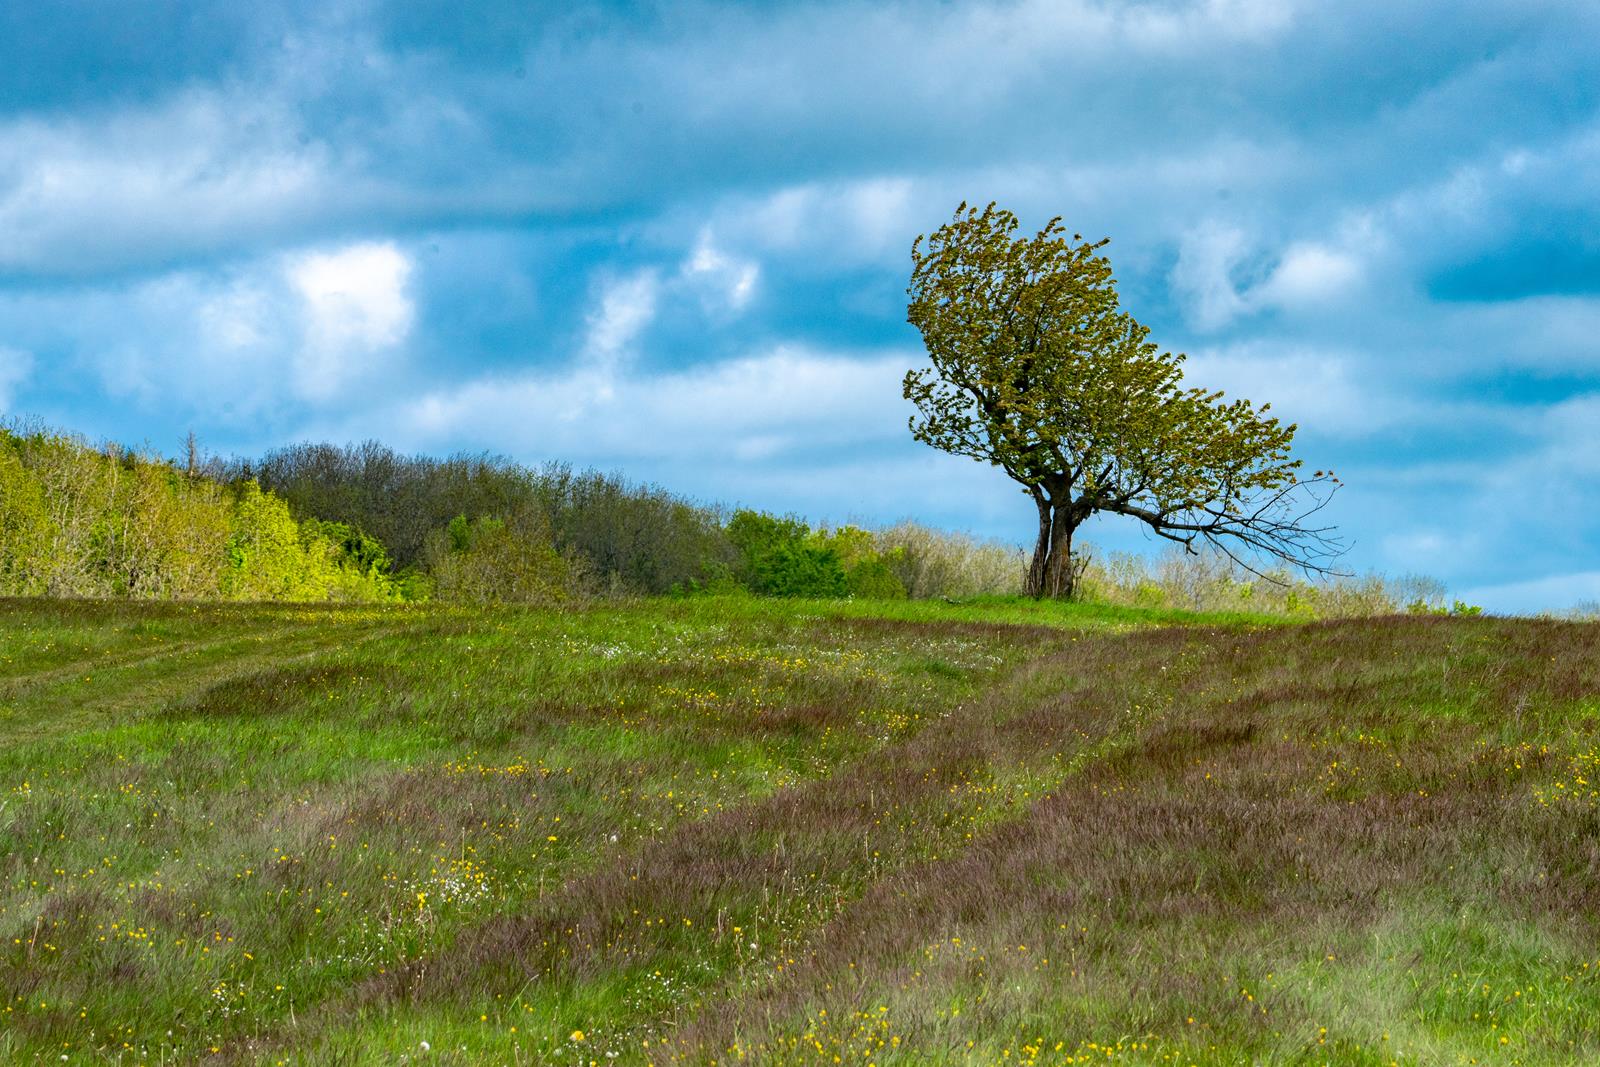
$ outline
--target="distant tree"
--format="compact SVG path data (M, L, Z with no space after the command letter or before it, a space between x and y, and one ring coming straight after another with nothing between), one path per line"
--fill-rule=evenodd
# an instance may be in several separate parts
M1149 330L1120 308L1110 263L1099 251L1108 241L1086 242L1053 219L1031 238L1015 236L1019 220L992 204L980 209L961 204L951 222L913 243L907 319L922 332L932 367L906 373L902 392L919 410L909 421L914 438L937 448L997 465L1036 503L1039 529L1024 588L1032 596L1070 596L1083 564L1072 557L1073 534L1092 515L1103 512L1136 518L1157 535L1192 549L1207 541L1251 569L1248 557L1268 557L1321 573L1341 549L1328 528L1306 525L1337 483L1330 471L1303 478L1289 450L1295 431L1244 400L1224 402L1222 393L1182 386L1182 356L1164 352L1147 340Z
M564 464L550 464L533 476L534 496L548 515L552 540L562 553L583 558L602 589L645 594L663 593L704 580L710 570L725 570L735 561L736 553L724 532L719 516L713 510L692 504L655 486L627 484L620 476L591 471L576 474Z
M235 482L256 478L261 486L288 501L296 515L343 523L384 543L400 575L416 573L441 557L429 554L429 539L457 515L473 518L515 515L536 507L545 513L544 535L565 558L582 560L586 581L607 592L662 593L704 577L708 568L727 567L735 557L716 513L654 487L630 484L619 476L590 471L579 473L556 463L535 472L502 456L462 453L442 459L402 455L375 440L356 445L300 444L274 450L256 462L237 462L229 473Z
M47 591L53 531L46 497L37 477L23 463L16 440L0 428L0 595L41 595Z

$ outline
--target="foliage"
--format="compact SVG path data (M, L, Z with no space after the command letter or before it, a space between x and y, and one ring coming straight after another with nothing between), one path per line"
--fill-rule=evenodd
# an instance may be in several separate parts
M478 603L509 603L550 604L563 601L574 595L581 573L554 549L540 512L525 510L508 519L485 515L470 519L460 514L428 541L427 556L435 595L440 599Z
M295 520L284 502L249 480L230 488L204 476L189 476L164 459L111 445L96 450L81 439L36 428L0 431L0 594L151 599L386 599L398 595L387 575L387 556L381 544L349 528Z
M1245 400L1223 401L1221 393L1182 385L1182 356L1163 352L1148 339L1149 330L1120 308L1109 260L1099 252L1107 241L1087 242L1053 218L1032 238L1017 238L1017 217L991 204L981 210L961 204L951 222L913 243L908 318L922 333L932 367L907 371L902 391L919 409L909 422L914 438L944 451L988 462L1022 485L1038 510L1038 534L1026 586L1033 595L1070 595L1078 570L1071 553L1072 535L1089 516L1103 512L1134 517L1162 536L1191 548L1198 541L1275 557L1314 569L1334 546L1323 531L1305 527L1295 509L1299 491L1326 478L1301 479L1289 451L1295 431Z
M1469 604L1457 598L1448 606L1431 604L1424 601L1415 601L1408 605L1406 611L1411 614L1421 614L1440 615L1460 617L1470 617L1484 614L1481 606Z
M800 519L740 509L727 519L658 489L552 465L536 474L494 458L404 459L371 443L346 451L305 445L278 455L268 467L310 501L336 509L350 504L353 517L297 513L293 501L246 477L225 485L211 476L244 469L191 455L185 466L116 446L92 447L80 439L33 428L0 431L0 595L154 599L377 600L555 603L605 595L683 591L780 597L961 600L1021 593L1027 571L1018 548L905 522L879 531L846 525L814 529ZM1171 554L1155 563L1137 557L1080 555L1080 597L1118 607L1225 611L1302 618L1412 612L1471 614L1468 604L1449 606L1442 586L1420 579L1299 580L1284 568L1260 575L1222 552ZM446 501L465 500L492 510L445 514L427 531L417 556L396 569L399 556L360 518L387 523L399 514L394 508L369 506L384 483L426 515Z
M849 592L848 578L839 554L831 547L811 538L809 526L799 519L778 517L742 508L733 514L726 527L726 534L741 556L734 573L750 591L762 595L786 597L841 597Z
M592 471L575 474L565 465L553 464L540 471L534 479L534 497L547 516L553 543L562 553L581 560L596 583L605 590L658 595L704 578L735 561L735 550L724 534L718 515L656 487L631 485L619 477Z
M591 583L608 592L657 594L698 579L735 558L716 514L655 487L633 485L616 476L592 471L577 473L557 463L536 472L499 455L459 454L442 459L402 455L374 440L351 446L305 443L274 450L258 461L235 463L234 477L253 477L288 501L297 515L346 523L378 539L392 551L395 565L405 573L429 566L429 539L456 517L503 516L540 510L550 542L566 557L580 562Z
M726 526L726 536L741 555L731 575L752 593L770 596L828 598L849 596L873 599L903 599L908 593L889 559L880 554L873 532L850 525L812 531L804 521L744 509L735 512Z
M48 570L44 563L49 557L51 545L51 523L46 507L42 485L23 464L21 457L9 438L0 436L0 589L9 595L41 595L48 591Z
M343 447L325 443L304 443L273 450L257 461L238 461L230 469L231 478L256 478L262 486L288 502L296 515L344 523L373 537L386 545L398 569L423 564L428 538L458 515L506 515L533 495L529 472L505 459L487 454L458 454L443 459L404 456L377 441L370 441Z
M876 534L851 524L817 531L809 537L812 543L832 551L839 559L845 571L847 592L850 596L881 600L905 598L908 594L906 586L897 573L892 561L880 552Z

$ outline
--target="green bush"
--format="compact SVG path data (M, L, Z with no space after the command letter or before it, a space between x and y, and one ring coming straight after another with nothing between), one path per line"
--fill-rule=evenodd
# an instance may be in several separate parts
M852 596L889 599L907 596L904 584L878 551L873 533L851 525L813 532L805 522L791 517L779 517L750 510L736 511L725 528L727 537L739 554L731 575L752 593L769 596L826 598Z
M552 544L565 555L583 560L592 581L603 590L630 593L657 594L703 582L733 565L736 555L715 512L690 503L653 486L632 486L616 476L591 471L576 475L563 465L550 465L533 476L534 497L548 519Z
M888 562L878 557L861 561L847 571L848 592L852 596L871 599L903 599L907 597L907 590Z
M802 541L780 544L752 563L750 580L753 591L769 596L827 598L846 596L849 591L847 574L837 555L829 549Z
M577 592L581 571L554 549L541 514L527 510L509 521L497 516L481 516L470 519L460 514L429 538L426 551L433 594L443 600L485 603L555 604L569 599Z
M7 595L41 595L47 591L47 576L44 564L49 554L51 527L41 486L25 467L11 441L0 438L0 593Z
M726 528L727 537L741 555L733 573L747 588L758 595L786 597L837 597L847 595L848 587L844 567L837 554L830 549L809 541L810 529L803 521L743 509L734 513Z
M846 591L851 596L874 599L898 599L907 597L907 589L889 562L879 551L873 532L851 525L846 525L829 530L822 530L811 535L812 543L833 551L839 558L846 571Z
M718 565L732 565L736 554L724 535L718 514L654 487L632 485L618 476L593 472L575 473L567 466L554 464L535 472L506 458L484 454L447 457L405 456L373 440L358 445L300 444L272 451L260 460L234 463L234 479L257 478L262 486L287 500L298 516L340 522L370 534L388 547L399 570L430 567L428 539L458 516L507 516L540 510L549 541L564 557L580 562L589 582L600 589L628 593L661 593L699 581Z

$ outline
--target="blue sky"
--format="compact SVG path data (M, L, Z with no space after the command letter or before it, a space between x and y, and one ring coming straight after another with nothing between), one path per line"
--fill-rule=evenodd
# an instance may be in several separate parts
M1465 596L1501 610L1559 609L1600 596L1600 11L1586 2L1103 2L543 5L447 2L0 2L0 411L174 453L190 428L213 450L251 453L296 439L381 439L407 451L481 450L611 468L711 501L738 502L838 521L920 520L1023 541L1032 506L999 474L910 442L898 379L921 355L903 307L910 241L948 218L959 200L998 200L1034 227L1056 213L1082 234L1108 237L1127 306L1166 348L1189 353L1190 380L1251 398L1300 423L1297 453L1346 481L1332 507L1356 570L1434 574ZM1105 548L1157 551L1133 527L1102 522L1090 537Z

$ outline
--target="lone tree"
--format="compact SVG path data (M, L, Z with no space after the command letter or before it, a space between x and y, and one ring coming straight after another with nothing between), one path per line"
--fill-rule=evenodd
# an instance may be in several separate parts
M1182 385L1182 356L1161 351L1147 340L1149 330L1120 308L1110 263L1100 251L1108 242L1069 238L1058 217L1030 238L1016 237L1018 219L992 203L980 210L962 203L951 222L913 243L907 319L921 331L932 366L905 374L903 395L918 407L909 424L915 438L942 450L999 465L1038 507L1038 536L1025 583L1032 596L1070 596L1085 563L1072 557L1073 534L1094 513L1125 514L1193 553L1197 542L1211 544L1254 573L1261 558L1288 563L1306 573L1325 573L1341 547L1329 528L1306 525L1338 484L1331 471L1303 478L1288 451L1297 426L1282 424L1245 400L1224 401L1222 393Z

